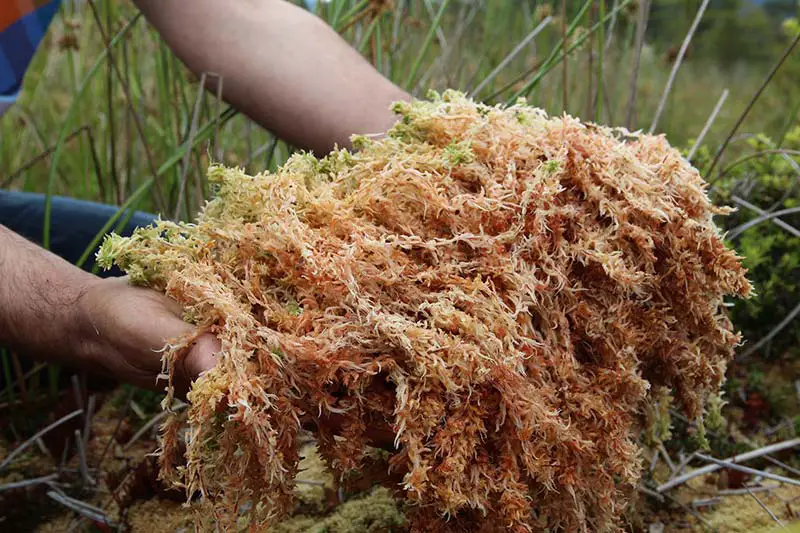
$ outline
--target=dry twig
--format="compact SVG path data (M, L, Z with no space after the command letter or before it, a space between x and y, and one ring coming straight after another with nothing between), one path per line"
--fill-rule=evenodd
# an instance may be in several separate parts
M800 438L796 438L788 441L777 443L735 456L723 461L711 458L705 459L707 457L696 452L694 455L703 459L714 463L695 470L684 475L675 478L657 487L657 492L663 492L670 489L698 476L704 475L718 470L724 466L744 462L767 455L795 447L800 445Z

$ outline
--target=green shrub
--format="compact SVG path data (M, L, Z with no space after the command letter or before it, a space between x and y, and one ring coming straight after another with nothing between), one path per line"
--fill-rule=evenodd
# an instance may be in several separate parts
M781 140L774 140L762 134L748 139L749 151L734 161L724 162L716 180L712 178L713 188L711 192L716 202L736 206L737 212L718 221L727 232L730 242L744 258L743 264L749 269L749 277L756 290L756 298L737 301L732 310L733 321L744 333L748 344L757 342L772 331L795 307L800 299L800 237L775 223L776 219L764 221L740 233L735 229L760 216L755 210L743 206L742 200L770 212L799 207L800 172L800 127L795 127ZM769 351L772 355L780 355L800 344L800 320L795 319L773 338ZM693 163L701 170L709 163L712 155L709 149L700 149ZM795 228L800 229L800 212L778 218Z

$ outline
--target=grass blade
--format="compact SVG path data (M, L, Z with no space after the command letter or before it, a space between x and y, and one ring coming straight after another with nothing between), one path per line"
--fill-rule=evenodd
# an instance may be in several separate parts
M800 303L798 303L774 328L756 343L742 353L741 358L745 359L765 346L769 342L779 333L795 319L800 312ZM796 212L800 212L799 208Z
M741 157L735 160L722 169L716 177L716 180L721 179L738 166L747 161L770 154L780 154L792 156L800 156L800 150L782 149L772 148L774 149L766 149L751 153Z
M714 463L727 468L749 474L759 476L795 486L800 486L800 481L768 472L755 469L731 462L714 458L697 452L696 456L702 460Z
M329 23L332 27L336 28L341 17L344 7L348 0L339 0L335 2L334 9Z
M758 217L751 220L731 230L727 235L727 239L732 240L740 235L744 232L762 223L782 216L786 216L800 213L800 207L793 207L776 211L766 212Z
M731 200L733 203L752 211L759 215L764 215L770 213L764 210L759 207L736 195L732 195ZM800 229L790 225L779 218L773 218L769 221L796 237L800 237Z
M228 107L219 115L199 128L193 142L186 141L179 146L174 152L159 168L157 172L157 176L161 176L167 171L174 167L177 163L181 161L186 150L191 150L198 144L210 138L212 134L217 132L217 129L226 123L238 113L233 107Z
M629 131L633 126L633 118L636 106L637 86L641 56L647 24L649 18L650 4L650 0L643 0L639 10L639 18L637 22L635 54L634 64L629 81L629 98L627 106L625 125Z
M605 52L605 27L602 23L598 30L597 48L598 52L598 78L597 94L593 97L595 104L595 117L602 122L604 89L605 79L605 66L604 62ZM604 20L606 12L605 7L605 0L599 0L599 20ZM613 19L610 24L613 24Z
M370 41L380 21L381 16L375 16L362 37L360 42L357 48L359 52L363 53Z
M366 15L369 11L365 9L369 4L369 0L362 0L347 12L347 14L342 17L342 23L338 25L338 19L336 24L331 25L340 33L344 32Z
M373 42L375 43L374 58L374 64L376 68L380 73L384 73L384 63L383 52L384 48L383 37L382 33L381 24L379 23L375 29L375 37Z
M93 0L88 2L94 16L107 52L109 69L109 76L113 71L117 75L129 112L133 120L134 125L140 137L145 156L145 160L153 177L156 178L156 169L142 121L134 106L130 88L126 82L123 74L117 65L115 57L112 52L112 46L104 29L103 28L99 13L96 8ZM159 205L160 209L166 209L166 204L159 186L158 182L156 182L156 200ZM113 148L114 144L115 133L112 125L110 137ZM116 173L116 162L112 160L111 164L112 172ZM109 109L110 120L113 116L113 109ZM113 106L109 95L109 101L108 105ZM113 149L110 157L114 157ZM113 81L109 78L109 84ZM111 22L109 18L109 28Z
M800 437L786 441L777 443L731 457L719 463L709 464L690 472L671 479L657 487L656 492L661 493L684 483L699 476L714 472L732 463L741 463L756 458L765 456L785 450L794 448L800 445Z
M687 156L688 161L692 160L698 148L701 146L704 139L711 126L715 120L726 100L729 95L729 91L726 87L707 120L704 126Z
M704 178L709 182L714 181L709 179L713 171L719 162L722 156L741 125L744 121L752 109L754 105L786 60L791 54L800 41L800 34L798 34L787 47L782 55L768 74L759 88L751 98L746 107L720 147L710 165L706 171Z
M443 49L447 48L447 41L443 32L440 26L437 26L435 32L436 30L436 36L441 48ZM430 0L422 0L424 7L432 21L435 21L435 13L431 4Z
M522 89L509 99L508 103L511 104L520 96L529 94L535 85L547 74L559 64L554 60L564 43L563 40L553 52L550 57L542 66L534 79L531 80L526 87ZM605 18L597 23L573 43L567 51L567 55L582 45L585 40L593 35L595 31L613 15L609 13ZM590 4L590 1L584 4L582 11L575 18L574 25L577 29L577 24ZM633 0L623 0L616 10L621 10ZM568 39L574 32L574 27L572 32L568 32Z
M791 131L793 125L797 119L800 112L800 99L794 106L792 110L789 115L789 118L778 140L777 145L780 148L785 140L786 135Z
M118 44L142 16L138 14L125 25L110 42L97 59L77 89L63 122L51 161L46 190L44 214L44 226L42 242L43 247L49 250L51 238L52 202L53 191L58 164L68 132L70 124L77 110L77 104L91 81L107 57L110 49Z
M124 214L128 212L127 220L132 216L138 203L143 200L145 193L148 193L154 182L154 178L149 178L132 194L128 198L123 205L119 207L118 211L111 217L98 232L84 251L76 263L76 267L82 267L88 259L91 254L97 247L102 239L120 218Z
M84 251L75 266L82 266L99 244L104 236L120 218L127 210L127 218L122 221L121 225L125 224L128 219L133 216L135 208L154 184L154 178L149 178L136 190L98 232ZM157 172L158 176L162 176L181 160L186 152L192 150L194 146L208 139L214 130L216 120L212 120L199 129L194 138L186 141L176 150L171 157L160 166ZM223 124L236 115L236 111L229 107L222 114L218 119Z
M537 85L545 75L558 65L557 57L565 45L563 38L551 52L547 59L538 67L538 71L534 77L530 80L519 90L507 100L507 104L512 104L521 96L527 96ZM608 14L606 18L600 21L573 43L567 50L567 55L577 48L603 24L609 19L612 14ZM568 40L577 28L578 24L588 8L590 7L592 0L588 0L583 5L567 32L567 38ZM491 99L502 93L517 82L521 78L518 78L497 92L488 99ZM623 0L616 10L622 9L632 1L630 0ZM531 74L537 67L535 67L522 75L523 78L527 75Z
M204 72L201 77L198 87L187 138L187 142L192 143L196 134L198 118L199 118L200 105L203 100L203 93L206 81L206 73ZM184 155L182 165L181 177L179 182L178 197L174 211L173 220L177 222L179 220L181 212L181 207L184 201L185 190L189 166L189 160L192 152L188 149Z
M442 17L450 2L450 0L443 0L439 10L436 15L414 62L404 85L406 89L410 90L426 54L432 42L436 32L436 29L440 26Z
M443 53L438 56L426 70L417 84L417 86L424 86L433 75L440 72L450 59L452 54L458 49L458 45L461 41L466 31L478 12L478 9L474 7L470 9L468 16L459 16L459 24L454 31L448 47ZM482 56L479 62L479 68L485 58ZM464 87L462 84L456 84L460 87ZM459 69L464 65L460 64ZM452 83L447 85L453 86ZM467 87L471 86L470 83Z
M782 521L778 519L776 515L770 510L754 492L750 487L746 487L747 492L758 504L766 513L768 513L772 520L777 523L780 528L784 528L785 526Z
M605 40L604 47L604 51L608 51L614 36L614 30L616 26L618 10L617 9L619 0L614 0L614 2L612 5L612 17L609 23L608 34ZM604 9L604 0L601 0L601 9ZM603 17L601 14L601 20Z
M49 475L33 478L15 482L8 483L0 486L0 492L41 484L47 483L58 479L58 474L49 474Z
M517 45L495 68L487 77L482 80L475 89L471 91L470 96L475 96L503 70L532 40L548 25L552 22L552 16L548 16L521 41Z
M704 13L711 0L703 0L703 1L687 34L682 44L674 63L664 90L651 124L649 132L652 134L655 130L666 103L666 101L671 91L675 78L684 58L685 54Z
M21 175L36 164L50 155L54 152L58 145L56 144L47 148L23 164L10 174L0 181L0 189L4 189L8 187ZM84 125L76 129L66 136L63 142L68 142L77 137L90 127L88 125Z
M594 95L595 91L594 83L595 81L594 62L594 50L595 40L590 38L587 53L588 58L587 63L587 84L586 111L585 120L595 121ZM596 0L593 0L589 14L589 26L593 25L597 16L596 9ZM602 24L599 29L602 30Z
M567 15L567 4L566 0L561 0L561 17L562 53L561 61L562 65L562 110L566 112L568 105L568 57L566 49L567 35L567 27L566 23ZM575 19L573 24L581 18L581 13ZM592 2L591 0L584 5L589 6Z

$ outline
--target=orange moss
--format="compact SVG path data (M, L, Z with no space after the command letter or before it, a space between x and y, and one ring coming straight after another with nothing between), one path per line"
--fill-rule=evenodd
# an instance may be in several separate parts
M329 464L339 475L359 467L366 449L366 428L384 420L395 430L397 448L389 464L404 475L401 490L413 530L613 531L640 476L639 434L646 409L667 387L688 416L700 420L707 397L717 391L738 338L723 310L724 295L748 296L750 288L736 254L726 248L711 216L728 212L710 205L701 176L663 138L608 129L568 117L552 118L522 103L505 109L479 105L452 91L427 101L397 104L400 120L383 140L356 139L360 152L337 151L322 160L298 154L276 173L249 176L235 169L212 168L209 177L219 190L195 224L159 223L128 238L109 237L98 256L102 265L118 264L137 282L165 292L185 308L187 318L222 341L218 365L194 384L187 420L190 430L185 455L178 453L179 418L169 421L163 437L162 474L213 500L220 518L232 524L242 503L250 500L253 524L270 524L293 507L292 487L298 464L297 432L302 418L337 412L344 421L337 435L323 425L317 436ZM165 372L169 375L189 339L183 339L165 352Z

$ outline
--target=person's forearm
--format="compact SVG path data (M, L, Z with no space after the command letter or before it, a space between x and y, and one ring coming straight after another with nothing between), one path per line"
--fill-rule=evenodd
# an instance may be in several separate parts
M43 360L58 360L64 357L78 357L76 350L68 349L75 345L81 324L77 323L75 310L82 293L96 278L24 239L0 224L0 346L15 349Z
M85 272L0 225L0 347L13 349L42 361L63 363L99 374L108 374L128 383L147 388L163 389L165 383L157 381L162 369L161 355L165 345L192 339L181 360L176 363L175 376L177 387L184 392L188 389L188 382L215 365L214 355L219 349L219 343L210 335L204 335L181 319L181 308L175 301L155 291L131 285L126 278L100 278Z
M408 95L379 73L319 18L296 6L282 0L135 0L139 7L180 58L196 73L212 72L222 77L223 98L268 129L297 146L314 150L319 155L325 155L335 144L348 148L351 134L381 134L393 124L394 117L389 108L394 100L408 99Z

